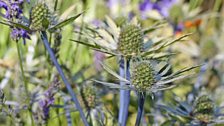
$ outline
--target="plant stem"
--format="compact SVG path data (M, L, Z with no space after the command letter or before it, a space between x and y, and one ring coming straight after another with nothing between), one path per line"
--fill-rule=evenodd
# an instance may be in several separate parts
M27 97L29 97L28 86L28 85L25 75L23 67L22 60L21 52L19 51L21 51L19 45L19 44L20 43L16 42L17 47L17 51L19 59L20 67L22 75L22 76L24 83L25 90ZM31 122L32 126L34 126L34 119L33 121L31 108L30 106L28 109L29 110L29 114L31 119Z
M141 122L141 119L144 108L143 110L144 107L145 97L145 92L139 92L138 95L138 111L136 121L135 126L139 126Z
M24 82L25 91L27 96L29 96L28 90L28 86L27 81L25 76L22 62L22 58L20 50L19 44L20 43L16 42L18 55L19 59L21 72L22 74L22 78Z
M128 111L130 99L130 90L122 90L121 88L120 93L120 105L119 114L119 118L118 120L120 125L122 126L126 126L127 119L128 115ZM123 58L125 59L121 59L120 66L120 76L125 77L125 79L130 80L129 64L129 60L128 62L127 59ZM123 82L120 82L120 85L124 85L127 83Z
M51 58L51 59L53 62L55 66L63 81L68 91L71 96L73 101L75 104L75 105L79 112L85 126L89 126L89 125L85 116L83 112L79 102L76 96L76 95L73 90L70 84L64 74L64 73L61 68L51 48L48 41L46 32L44 31L42 31L41 34L41 38Z

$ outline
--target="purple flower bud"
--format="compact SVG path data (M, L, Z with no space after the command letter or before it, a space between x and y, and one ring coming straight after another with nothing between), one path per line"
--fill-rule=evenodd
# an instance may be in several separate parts
M150 0L144 0L144 2L140 3L139 8L139 9L141 12L143 17L147 17L145 16L146 12L147 11L152 10L156 10L164 17L168 17L169 15L169 9L176 3L177 3L178 0L162 0L154 2L153 2Z
M0 8L4 8L6 11L8 8L8 7L6 3L0 0Z
M5 9L5 12L4 17L8 19L10 21L12 21L18 23L18 22L20 23L22 18L22 14L23 12L22 8L24 1L25 0L8 0L8 2L6 2L2 0L0 0L0 10L1 8ZM13 40L18 41L21 37L25 43L25 39L30 39L29 33L26 31L22 29L14 27L11 27L11 36ZM27 2L30 2L30 0L27 0Z

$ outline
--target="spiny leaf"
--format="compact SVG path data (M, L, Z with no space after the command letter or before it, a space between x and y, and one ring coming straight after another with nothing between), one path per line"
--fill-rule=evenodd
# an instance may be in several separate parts
M191 33L187 34L186 34L170 42L166 44L163 48L173 44L176 42L177 42L183 39L184 38L189 36L193 34Z
M89 47L93 49L94 50L104 53L109 54L113 56L117 55L119 54L115 54L115 53L104 50L103 50L97 45L90 44L82 41L77 40L73 40L71 39L69 40L83 45L84 45Z
M74 40L70 39L70 41L72 41L86 46L96 49L100 49L100 47L96 45L91 44L78 40Z
M197 66L188 67L180 70L174 73L169 76L162 78L162 80L166 80L179 75L185 72L192 70L201 66L203 65L195 65Z
M63 21L48 29L50 32L54 32L55 30L59 29L72 22L84 13L86 11L84 11L78 14Z
M0 21L0 24L6 25L7 26L12 27L12 25L6 22L4 22Z
M22 24L17 23L15 22L9 21L12 25L12 26L23 29L29 32L33 31L28 27Z
M127 83L131 83L129 81L122 77L112 70L107 66L105 64L101 63L101 64L105 70L114 76L118 78L118 79Z
M91 80L93 81L100 84L107 86L111 88L119 89L130 90L131 88L127 85L121 85L113 83L104 82L96 80Z
M163 109L172 114L177 115L184 116L188 116L185 112L183 113L176 110L170 107L163 105L156 105L161 109Z
M143 28L143 33L146 34L153 31L158 29L164 27L167 22L163 21L162 22L158 22L156 23L152 26L148 28L144 29Z
M158 53L158 52L162 50L160 49L162 49L175 43L175 42L182 41L182 39L192 34L193 33L188 33L190 34L186 34L178 38L171 41L163 42L162 39L159 43L159 45L161 42L161 45L158 46L160 47L156 47L150 48L152 49L148 51L143 53L142 55L144 56L148 55L152 53Z
M165 85L163 84L168 84L175 81L187 78L191 77L196 74L193 73L188 75L183 75L176 77L166 80L162 80L158 81L155 85L157 85L159 87Z

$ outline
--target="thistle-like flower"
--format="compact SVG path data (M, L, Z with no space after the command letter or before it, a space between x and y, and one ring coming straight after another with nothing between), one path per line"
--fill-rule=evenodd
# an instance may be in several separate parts
M150 63L151 62L143 61L138 62L140 61L132 63L131 70L131 83L135 88L136 89L139 91L148 91L146 90L150 88L154 85L155 79L154 71Z
M80 92L80 93L83 103L85 106L87 110L93 109L99 104L98 102L96 90L93 86L87 85L83 86L82 85Z
M121 31L119 37L118 43L118 47L117 49L122 55L127 56L132 55L136 55L140 54L143 50L144 43L143 42L143 33L140 27L139 26L130 24L131 25L126 25L121 28Z
M30 17L30 29L34 31L44 31L50 27L48 26L52 23L51 19L52 21L50 9L48 7L45 3L40 3L36 4L31 10Z
M93 28L89 27L86 29L84 29L84 33L80 33L89 41L82 42L84 41L78 40L70 40L72 41L89 46L93 48L98 51L109 54L113 56L119 56L127 58L128 60L132 58L132 57L141 56L146 56L151 55L150 58L152 58L160 54L162 49L188 36L189 35L184 35L178 38L173 40L169 39L165 39L161 41L155 42L151 42L153 41L149 38L145 37L145 34L152 31L161 24L159 24L152 26L148 28L141 28L141 27L136 18L134 18L130 21L127 24L127 21L123 21L124 24L120 24L113 21L110 17L106 16L106 24L96 29L91 29ZM164 53L158 57L156 58L164 57L164 55L168 56L171 54ZM153 52L157 52L156 54ZM77 32L80 34L78 31Z
M162 105L158 105L158 107L165 110L169 113L176 117L180 118L181 116L182 120L177 120L178 122L182 124L199 125L218 124L223 124L223 113L221 112L222 108L215 105L215 103L211 98L211 97L206 94L204 94L195 99L193 105L186 102L187 101L182 101L174 100L178 103L175 104L179 105L173 108L169 106Z
M158 69L156 69L160 63L152 60L143 59L138 57L136 58L132 58L131 63L131 67L130 71L131 77L130 81L120 76L112 70L107 66L108 65L102 64L105 70L116 77L121 81L125 82L128 85L124 85L120 86L118 84L103 82L102 81L94 80L95 82L111 87L109 88L114 88L127 89L134 90L140 92L148 92L150 93L168 89L172 88L176 86L175 84L171 83L172 82L186 78L190 77L194 74L189 74L183 75L187 72L198 67L199 66L196 66L185 68L171 74L164 74L164 71L169 68L169 64L164 64L164 66ZM157 63L152 63L155 62Z
M207 124L213 120L215 112L215 107L214 102L210 99L208 95L203 95L199 97L195 100L195 101L192 113L193 117L197 120L203 123L206 123Z

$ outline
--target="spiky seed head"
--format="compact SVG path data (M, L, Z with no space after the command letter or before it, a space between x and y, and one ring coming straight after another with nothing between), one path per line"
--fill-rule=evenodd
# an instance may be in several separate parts
M96 91L94 87L90 86L84 86L81 88L81 92L80 92L82 99L83 103L87 109L91 109L96 107L98 103Z
M132 85L137 89L135 90L142 92L146 91L146 90L151 88L151 87L154 83L155 81L154 76L154 72L152 68L152 67L148 61L140 61L138 62L134 62L131 67L131 81Z
M194 104L193 115L196 119L200 121L205 123L209 123L213 118L215 106L213 102L209 97L208 95L203 95L201 96L197 99L196 100Z
M140 27L136 25L130 24L128 25L126 25L122 27L119 37L118 47L118 51L124 56L129 56L136 55L143 51L143 33Z
M30 29L34 31L44 31L48 28L51 23L51 16L50 11L48 7L45 3L39 3L37 4L33 7L32 7L30 15Z

